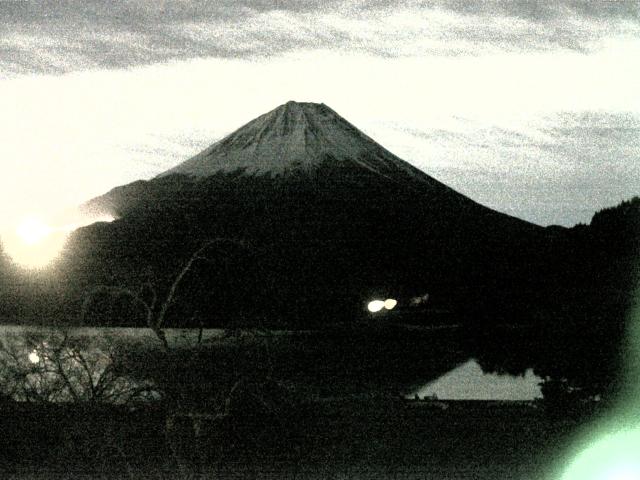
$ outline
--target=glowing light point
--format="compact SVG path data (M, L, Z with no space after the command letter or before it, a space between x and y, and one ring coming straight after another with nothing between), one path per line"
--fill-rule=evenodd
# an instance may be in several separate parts
M0 231L4 250L16 264L28 269L40 269L46 267L59 255L62 250L71 230L64 227L50 225L37 216L30 216L23 218L15 228L7 231Z
M31 351L28 356L29 361L33 364L36 364L40 362L40 358L36 350Z
M398 303L397 300L391 298L384 300L384 308L388 310L392 310L397 304Z
M378 312L384 308L385 306L385 302L381 300L374 300L370 302L369 302L367 306L368 310L373 313Z

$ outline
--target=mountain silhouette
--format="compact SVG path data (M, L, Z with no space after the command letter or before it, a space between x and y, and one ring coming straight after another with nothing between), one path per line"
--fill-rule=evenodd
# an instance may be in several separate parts
M108 213L119 219L110 224L97 224L77 231L69 245L66 267L74 281L76 297L96 284L138 285L149 278L166 288L192 253L211 239L234 240L207 251L208 261L198 263L183 284L179 304L172 306L173 322L183 325L188 317L213 326L236 321L252 323L258 317L287 324L304 325L347 320L363 316L365 302L377 296L406 296L429 293L433 306L462 318L510 317L531 311L533 284L545 282L535 274L543 263L552 231L486 208L452 189L392 154L324 104L289 102L253 120L190 159L148 181L140 181L116 188L82 206L96 215Z
M421 190L430 189L435 195L451 191L448 187L394 155L358 129L326 105L314 103L302 103L290 101L253 120L191 158L157 176L156 180L173 175L184 175L194 179L202 179L221 174L244 175L277 179L292 177L313 179L320 172L326 173L328 166L353 175L379 176L381 181L401 184L406 188L416 188L416 182ZM148 187L148 182L139 181L113 190L106 195L87 202L82 208L89 213L105 213L118 215L139 197L145 196L142 191Z

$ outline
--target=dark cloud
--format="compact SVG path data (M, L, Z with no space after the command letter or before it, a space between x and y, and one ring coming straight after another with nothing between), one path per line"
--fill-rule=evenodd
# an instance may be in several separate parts
M495 15L508 16L532 20L539 22L546 22L550 20L561 20L571 15L588 18L613 20L626 19L640 22L640 11L637 0L604 1L576 0L558 0L554 1L542 0L491 0L485 1L481 0L473 1L462 0L436 1L422 2L426 5L449 9L468 14L483 15Z
M577 50L588 50L592 41L604 36L637 29L640 19L637 2L557 2L522 0L496 1L465 1L394 2L377 0L344 1L320 0L285 1L281 0L224 0L200 2L149 0L104 2L95 0L38 0L16 1L0 0L0 74L31 73L58 73L81 69L125 67L171 60L204 57L235 58L262 57L299 49L331 48L361 51L387 57L417 54L455 55L480 53L488 49L520 50L561 48ZM407 17L415 18L412 25L405 25ZM407 16L397 18L392 15L403 11Z

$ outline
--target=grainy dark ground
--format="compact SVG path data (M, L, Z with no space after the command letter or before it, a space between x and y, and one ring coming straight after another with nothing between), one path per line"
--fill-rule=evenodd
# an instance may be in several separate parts
M574 430L587 420L552 414L542 405L494 404L483 402L405 402L390 398L371 399L330 399L298 404L278 416L266 416L237 411L226 422L205 425L196 441L191 430L176 431L168 442L165 430L165 411L161 408L145 408L132 412L125 409L69 406L6 405L2 408L0 449L2 478L19 479L211 478L372 479L543 479L552 466L560 462Z

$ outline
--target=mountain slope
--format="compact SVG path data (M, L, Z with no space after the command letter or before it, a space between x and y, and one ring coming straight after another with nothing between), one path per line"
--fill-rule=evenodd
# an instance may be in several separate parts
M250 122L192 158L169 170L162 175L177 173L200 177L206 177L222 172L242 171L248 174L275 176L301 171L309 173L329 159L333 160L344 168L352 167L365 169L387 178L411 178L427 183L429 177L392 154L360 131L330 108L323 104L288 102Z
M80 230L69 247L74 257L68 261L79 293L95 283L140 284L140 272L150 271L165 286L194 250L211 238L237 239L249 246L229 253L209 252L215 259L213 267L199 266L183 295L183 313L175 305L176 319L195 316L208 323L241 317L250 322L258 315L299 323L349 319L362 314L363 303L373 295L398 295L429 291L437 304L470 316L495 316L498 306L507 317L528 304L521 298L534 280L529 278L543 258L547 232L542 228L483 207L391 154L325 105L288 103L254 120L187 161L149 181L130 183L88 203L85 208L119 217L117 221ZM216 313L207 303L215 290Z
M430 202L445 196L455 203L479 207L475 202L450 188L390 152L362 132L326 105L313 103L301 103L290 101L253 120L191 158L164 172L151 181L138 181L114 189L102 196L87 202L82 208L95 214L123 215L141 200L155 198L161 190L181 198L181 185L196 183L215 177L233 178L239 176L262 177L285 183L322 183L321 175L332 176L337 183L349 187L358 188L359 184L375 179L382 184L393 184L429 197ZM513 219L514 223L531 225L517 219ZM339 187L328 182L327 188ZM490 212L485 206L480 211Z

